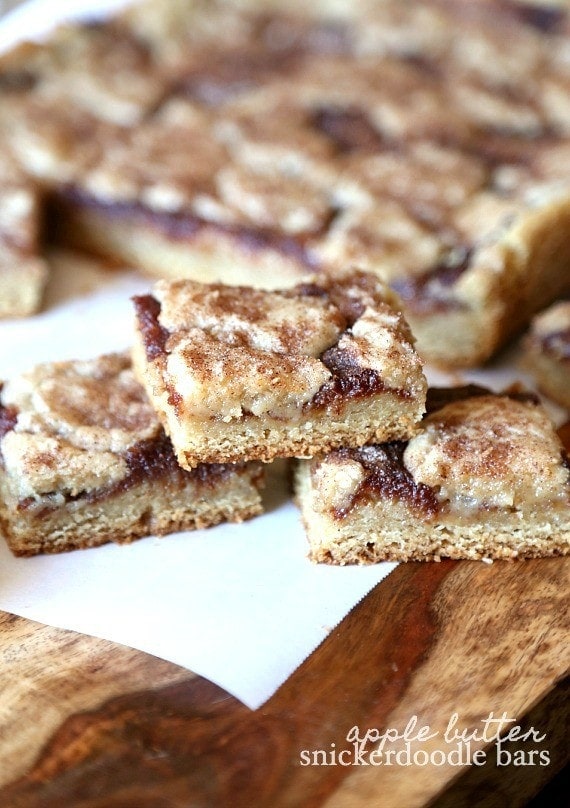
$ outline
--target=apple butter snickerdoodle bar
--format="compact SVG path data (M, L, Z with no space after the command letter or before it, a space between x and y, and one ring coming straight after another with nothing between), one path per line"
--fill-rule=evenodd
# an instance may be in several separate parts
M464 388L428 391L428 411L419 433L408 441L369 445L354 449L341 449L308 461L299 461L296 473L296 494L309 540L310 556L314 561L335 564L363 564L386 560L438 560L444 557L463 559L534 557L568 554L570 550L570 464L549 418L536 399L526 394L491 394L481 388Z
M137 328L133 365L170 437L180 464L187 469L201 462L235 462L240 459L269 461L276 457L307 456L342 445L357 446L372 440L404 439L412 435L424 411L426 385L421 361L413 347L412 337L392 292L373 274L350 270L334 279L319 279L289 289L269 291L187 281L157 282L153 294L136 298Z
M121 543L152 534L161 534L206 527L225 521L242 521L261 512L260 489L263 471L258 464L202 465L189 473L177 465L172 449L140 385L136 382L127 355L114 354L87 361L72 361L44 364L3 385L0 394L0 529L14 555L52 553L101 545L110 541Z

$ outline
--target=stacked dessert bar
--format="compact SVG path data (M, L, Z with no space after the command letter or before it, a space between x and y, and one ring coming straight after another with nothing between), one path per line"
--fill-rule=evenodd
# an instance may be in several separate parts
M545 307L570 292L570 177L565 167L570 151L570 17L563 8L508 0L431 0L427 3L378 0L356 4L204 0L146 0L111 21L63 27L44 45L23 45L0 58L0 315L25 315L37 309L48 273L44 236L129 264L160 278L150 293L136 298L132 356L108 355L86 362L48 363L5 383L0 392L0 525L14 553L52 552L247 519L261 512L262 467L277 458L296 458L296 493L314 560L342 564L394 559L509 558L570 552L570 467L564 450L537 398L512 389L501 395L470 387L428 392L421 359L449 367L472 367L486 360ZM542 389L568 406L568 307L561 303L535 320L525 345Z
M95 360L43 364L4 385L0 393L0 524L12 550L18 555L59 551L213 525L225 520L241 521L261 512L260 487L263 479L259 460L312 454L346 445L359 446L370 440L400 440L412 435L424 410L426 381L406 323L394 306L395 296L374 276L355 271L320 285L316 282L276 292L184 281L159 283L153 294L136 299L137 341L134 354L137 382L128 355L106 355Z
M395 297L376 276L359 271L350 271L331 280L309 282L287 290L267 291L187 281L158 282L153 295L136 299L138 335L134 353L135 368L173 442L179 463L189 469L199 462L234 462L244 457L266 461L279 457L308 456L342 446L359 446L372 440L395 440L411 435L424 410L426 383L407 323L397 310Z
M385 559L494 558L562 554L570 548L570 466L550 421L535 397L513 392L501 396L471 387L429 392L426 405L426 382L410 331L392 292L374 275L352 269L325 281L317 277L290 289L270 291L188 281L160 281L151 294L135 298L136 324L133 357L109 354L94 361L47 363L5 384L0 392L0 524L13 552L21 555L58 551L213 525L225 520L241 521L261 512L261 461L296 457L296 489L314 560L345 564Z
M535 396L512 390L500 396L475 387L430 391L426 399L426 385L408 326L396 309L397 301L373 274L350 270L325 283L317 280L281 292L185 281L159 282L152 295L137 299L137 340L134 352L134 366L184 468L191 469L199 462L270 461L277 457L308 457L297 461L296 492L314 561L345 564L392 560L456 558L511 558L564 554L570 550L570 464L552 423Z

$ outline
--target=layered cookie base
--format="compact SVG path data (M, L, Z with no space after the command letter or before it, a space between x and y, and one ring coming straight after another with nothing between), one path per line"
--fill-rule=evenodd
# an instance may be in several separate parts
M172 448L133 373L126 355L108 355L92 361L54 363L41 366L4 386L1 393L0 422L0 527L14 555L30 555L42 552L51 553L96 546L110 541L122 543L153 534L158 535L212 526L223 521L243 521L261 512L262 471L256 464L202 465L191 472L183 471L176 462Z
M420 433L409 441L341 450L297 464L295 486L313 561L335 564L367 564L385 560L496 559L567 555L570 551L570 464L547 416L536 401L527 397L488 394L483 390L460 388L449 391L432 391L430 412L424 419Z
M530 330L523 341L523 363L526 369L532 373L539 388L543 393L564 407L570 410L570 301L560 301L533 319Z
M290 289L270 292L245 287L199 284L187 281L157 283L153 295L136 299L137 335L134 350L134 367L172 441L180 465L190 469L200 462L236 462L241 459L270 461L276 457L307 456L343 445L357 446L374 439L389 440L410 436L424 411L426 384L407 324L395 307L398 301L374 275L348 271L334 279L317 280Z

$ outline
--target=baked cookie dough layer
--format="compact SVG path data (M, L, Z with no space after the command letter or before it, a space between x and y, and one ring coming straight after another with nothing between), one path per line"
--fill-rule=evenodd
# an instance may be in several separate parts
M539 388L543 393L564 407L570 410L570 300L558 302L533 319L530 330L523 342L524 354L523 359L524 367L532 373Z
M413 347L411 334L392 293L373 274L351 271L330 281L313 278L305 284L286 290L270 291L184 281L156 283L153 295L136 298L137 334L134 351L134 368L172 441L179 463L186 469L204 462L236 462L241 459L269 461L277 457L308 456L342 445L358 446L370 441L409 438L424 412L426 384L421 362Z
M299 461L296 472L296 494L309 542L312 560L332 564L364 564L386 560L493 559L563 555L570 553L570 463L549 419L536 400L529 397L490 394L481 389L461 388L428 392L428 413L418 434L409 441L367 446L357 449L341 449L309 461Z
M225 520L240 522L261 512L260 490L262 470L254 464L200 466L191 472L180 470L168 441L142 389L133 376L127 355L107 355L91 361L73 361L44 364L4 385L0 394L0 528L14 555L51 553L96 546L112 541L122 544L143 536L209 527Z

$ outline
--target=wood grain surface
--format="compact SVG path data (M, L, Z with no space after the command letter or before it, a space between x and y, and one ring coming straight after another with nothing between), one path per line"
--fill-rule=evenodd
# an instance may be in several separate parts
M546 559L528 562L504 562L488 566L475 562L401 565L369 594L263 707L253 712L202 678L138 652L66 632L39 627L18 618L3 617L1 638L3 691L0 744L2 767L1 807L160 808L164 806L377 806L421 806L446 793L455 805L521 805L562 766L567 745L567 688L558 685L568 667L570 559ZM301 766L301 751L352 748L345 738L350 728L403 728L412 716L441 734L454 711L462 728L475 728L491 712L507 714L526 726L523 716L533 710L532 722L547 738L540 746L549 750L551 764L506 772L491 760L483 769L491 802L470 801L471 787L480 794L481 784L454 783L462 773L456 766ZM440 737L421 747L444 748ZM507 774L515 776L515 793L510 793ZM451 793L454 787L462 795L460 803Z
M9 615L0 615L0 807L5 808L242 808L317 808L412 808L416 806L480 806L521 807L568 762L570 635L570 557L512 562L452 562L403 564L379 584L340 624L264 706L253 712L215 685L176 666L119 645L47 627ZM535 735L525 742L502 744L511 754L536 752L532 766L498 765L496 743L480 737L471 743L471 750L485 749L486 764L459 766L443 754L454 748L444 735L452 714L457 713L457 729L481 734L485 718L504 714ZM433 737L412 743L411 749L435 754L433 765L356 765L355 747L346 737L354 726L363 737L367 729L402 731L416 715L418 728L426 725ZM343 749L352 765L301 765L307 760L337 759ZM538 765L539 750L547 753L548 765ZM374 743L360 747L366 761ZM404 740L386 747L406 751Z

